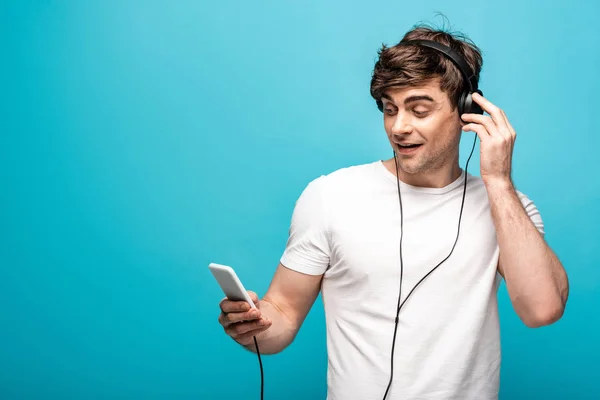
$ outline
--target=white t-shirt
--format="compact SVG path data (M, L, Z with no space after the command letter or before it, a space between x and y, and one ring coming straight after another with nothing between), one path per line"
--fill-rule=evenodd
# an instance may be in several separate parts
M390 378L391 350L400 280L399 242L400 238L400 213L396 177L378 161L341 169L311 181L300 195L293 213L288 242L280 263L288 268L307 274L324 274L321 293L325 310L328 358L328 400L382 400ZM419 285L400 311L394 359L394 377L387 399L434 399L485 400L498 398L500 364L501 360L497 292L501 277L497 272L499 250L486 189L480 178L468 174L467 189L458 242L451 256ZM464 169L460 178L443 188L420 188L401 183L402 206L404 214L402 302L421 278L448 256L455 241L464 185ZM534 204L523 193L517 192L527 213L539 231L544 234L542 219Z

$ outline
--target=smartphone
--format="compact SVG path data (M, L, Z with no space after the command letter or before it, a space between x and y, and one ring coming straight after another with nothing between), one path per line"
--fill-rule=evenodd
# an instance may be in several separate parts
M248 302L251 308L256 308L255 304L252 301L237 275L232 267L214 263L210 263L209 268L217 282L228 299L234 301L244 301Z

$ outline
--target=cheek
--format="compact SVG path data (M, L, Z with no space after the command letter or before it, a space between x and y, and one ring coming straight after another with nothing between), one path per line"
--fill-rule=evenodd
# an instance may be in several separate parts
M457 125L453 119L446 118L442 119L433 117L429 117L415 121L414 126L419 133L429 142L440 143L440 144L454 142L456 138L454 132L458 132L460 138L460 125Z
M390 138L392 137L392 135L393 121L387 120L385 121L384 122L384 128L389 139Z
M441 124L433 118L422 118L414 121L413 125L415 129L418 133L429 141L433 141L437 139L442 128L443 128L443 124Z

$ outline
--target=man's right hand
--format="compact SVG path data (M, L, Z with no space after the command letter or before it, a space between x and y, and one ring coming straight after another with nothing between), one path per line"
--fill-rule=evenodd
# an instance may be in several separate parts
M232 301L225 298L219 303L221 311L218 320L228 335L241 345L246 346L253 343L253 337L271 327L272 321L263 317L260 308L258 297L254 292L248 291L250 297L258 309L251 308L249 304L245 301Z

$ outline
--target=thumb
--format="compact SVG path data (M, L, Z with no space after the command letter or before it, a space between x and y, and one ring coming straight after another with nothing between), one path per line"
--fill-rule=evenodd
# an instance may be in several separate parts
M251 299L255 304L258 308L258 304L259 300L258 297L256 293L252 291L247 291Z

